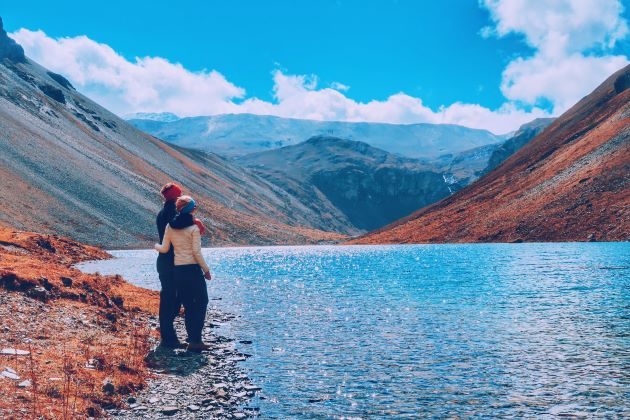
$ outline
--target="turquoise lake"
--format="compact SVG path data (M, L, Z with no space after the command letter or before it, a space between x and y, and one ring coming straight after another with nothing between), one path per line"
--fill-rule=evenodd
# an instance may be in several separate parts
M454 245L265 247L203 249L216 277L209 285L210 305L238 316L217 331L238 341L249 340L253 344L237 344L240 351L253 355L241 366L262 392L248 405L260 408L261 417L353 418L378 417L452 416L473 417L569 415L607 417L630 416L630 243L557 243L549 244L492 244ZM112 251L115 259L84 264L82 270L122 275L130 282L158 290L154 251Z

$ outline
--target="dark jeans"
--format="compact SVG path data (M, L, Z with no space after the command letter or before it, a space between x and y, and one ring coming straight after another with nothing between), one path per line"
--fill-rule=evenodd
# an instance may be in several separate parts
M174 267L172 262L157 260L157 269L161 286L159 312L159 319L161 339L163 342L173 344L179 342L173 325L175 319L179 313L181 305L181 301L178 297L174 274Z
M202 331L204 324L208 302L208 297L206 283L200 266L196 264L180 265L174 267L174 275L177 286L177 292L185 309L185 324L188 336L189 343L198 343L202 342Z

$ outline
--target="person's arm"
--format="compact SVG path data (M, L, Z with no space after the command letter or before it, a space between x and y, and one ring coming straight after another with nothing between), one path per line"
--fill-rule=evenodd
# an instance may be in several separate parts
M164 232L162 231L161 226L161 211L156 217L156 225L158 233L159 239L161 241L162 241Z
M210 270L203 257L201 253L201 237L199 229L196 225L192 231L192 246L194 259L201 268L206 276L209 274Z
M155 243L154 248L161 253L167 253L169 250L171 246L171 233L170 235L171 230L170 226L167 225L163 239L161 244L156 244Z

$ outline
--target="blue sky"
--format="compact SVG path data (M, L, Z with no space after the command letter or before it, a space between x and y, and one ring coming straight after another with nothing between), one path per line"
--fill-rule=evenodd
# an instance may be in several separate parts
M317 74L324 83L338 82L351 86L349 94L357 100L384 99L394 92L402 91L423 98L427 105L435 107L457 101L478 102L491 107L499 106L504 99L499 89L502 71L508 60L516 54L528 54L530 49L515 35L505 39L484 39L478 34L481 28L489 24L489 13L479 7L476 1L448 0L437 2L409 1L330 1L312 2L235 0L237 1L177 2L156 1L150 6L143 2L115 2L106 7L99 2L57 2L45 1L13 2L3 13L8 31L22 28L41 29L53 37L84 35L110 46L129 59L138 56L161 56L182 64L189 70L216 69L254 96L271 100L272 81L268 74L278 65L295 74Z
M137 111L170 111L185 115L231 112L250 112L319 119L380 120L387 122L454 122L502 131L535 116L555 115L588 91L555 88L555 80L544 80L554 93L526 91L540 68L580 66L588 72L584 89L591 89L614 69L628 63L627 4L618 0L564 0L569 8L552 10L545 2L531 1L525 12L519 2L510 0L376 1L341 0L301 1L167 1L53 2L36 0L4 4L1 12L7 30L24 45L28 55L45 65L70 77L80 89L120 114ZM130 72L123 85L109 77L94 78L89 73L102 62L114 74ZM541 29L527 19L528 12L534 18L566 16L568 23ZM561 52L548 53L563 42L544 38L555 30L581 46L576 50L560 45ZM190 83L205 86L198 91L163 78L171 72L182 81L192 74ZM136 57L165 59L169 64L180 63L185 74L160 62L138 62ZM67 54L80 57L73 64L59 57ZM578 9L596 5L591 17ZM574 61L552 62L558 54ZM466 110L450 107L454 104L470 105ZM548 78L566 79L567 74L554 74ZM582 33L593 33L582 43ZM529 69L518 60L529 60ZM294 109L304 103L303 110Z

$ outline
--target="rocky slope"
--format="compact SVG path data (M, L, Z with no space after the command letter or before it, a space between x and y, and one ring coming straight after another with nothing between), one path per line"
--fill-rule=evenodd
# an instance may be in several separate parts
M274 150L247 155L236 160L271 182L289 192L305 206L340 224L339 228L350 234L377 228L406 215L419 207L436 201L448 195L449 188L441 173L436 172L432 167L414 159L400 157L364 143L325 136L316 136L303 143Z
M435 159L411 159L392 154L359 141L347 140L329 136L317 136L299 144L233 158L234 160L277 186L302 205L318 215L309 221L312 228L331 229L351 235L379 228L411 213L419 207L433 203L467 186L486 172L489 165L497 165L519 149L550 123L551 119L543 121L537 120L522 127L509 139L502 143L495 143L454 154L443 155Z
M332 136L352 140L359 140L381 149L404 156L416 158L435 158L443 154L456 153L505 140L505 136L497 136L487 131L446 124L414 124L404 125L373 123L330 122L294 119L246 114L236 114L183 118L172 121L173 115L155 114L141 114L145 119L130 119L131 124L144 131L173 144L217 153L227 156L238 156L298 144L314 136Z
M455 154L442 155L436 159L427 160L423 160L426 164L434 167L436 171L442 173L445 180L449 185L451 192L457 191L478 179L488 165L489 160L493 153L500 147L502 143L497 143L484 146L482 146Z
M153 418L175 415L179 418L243 418L256 412L248 412L243 405L260 389L251 383L238 364L246 358L231 340L219 335L211 328L204 328L204 341L211 346L209 352L199 354L156 347L158 338L157 327L158 293L131 285L119 276L87 274L73 268L73 264L87 260L110 258L104 251L59 236L17 231L0 226L0 387L0 418L100 418L108 414L121 418ZM209 308L207 325L226 323L234 317ZM180 337L185 337L183 317L178 317L176 325Z
M3 202L0 221L16 228L63 234L88 243L111 247L136 247L151 244L155 238L154 216L161 204L158 191L161 184L173 180L180 183L200 201L201 213L209 228L209 241L215 244L255 244L306 243L337 239L341 236L301 227L315 216L285 192L245 170L215 155L173 147L138 130L77 92L63 76L51 72L24 57L21 49L0 26L0 152L0 198Z
M539 134L553 122L554 118L538 118L520 127L513 136L495 148L489 158L486 166L480 175L490 172L498 166Z
M630 240L630 185L630 66L618 71L549 126L543 132L494 170L473 184L440 202L422 209L408 217L356 240L352 243L482 242L545 241Z
M102 408L121 405L121 398L143 387L149 373L143 359L155 333L149 330L147 321L158 308L158 294L129 284L117 276L88 275L72 268L72 264L88 259L109 258L107 254L98 249L80 244L63 237L16 231L0 226L0 369L0 418L72 418L97 417L103 413Z
M505 141L478 147L455 154L447 154L431 160L425 160L425 162L435 167L438 171L443 172L445 178L451 187L452 193L470 184L499 165L540 133L552 122L554 118L540 118L521 126L516 132Z

